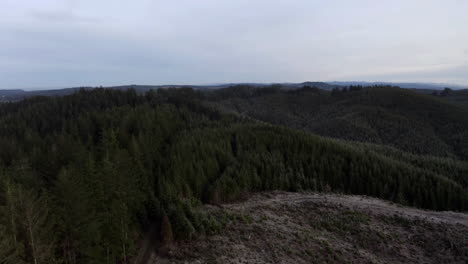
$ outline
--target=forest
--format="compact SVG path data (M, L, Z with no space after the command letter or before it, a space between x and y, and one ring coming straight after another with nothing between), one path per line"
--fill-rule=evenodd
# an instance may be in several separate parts
M191 239L200 235L218 232L222 228L215 218L196 209L202 204L218 204L233 201L251 193L270 190L331 192L373 196L404 205L436 210L468 211L468 109L428 96L392 87L352 88L328 92L311 86L287 92L276 85L265 88L234 87L212 91L202 91L189 88L151 90L143 94L131 89L124 91L105 89L80 90L71 95L56 97L34 97L17 102L0 104L0 263L129 263L136 250L136 242L147 229L154 225L159 229L158 238L162 243Z
M331 91L322 90L315 87L305 87L295 90L286 90L278 88L261 90L246 86L238 86L215 91L207 95L207 99L218 108L269 123L307 131L323 136L395 147L406 152L422 155L429 155L468 160L468 109L465 105L452 103L453 99L447 96L435 96L397 87L384 86L370 87L355 86L336 88ZM463 91L458 91L450 94L457 94L454 98L463 99L458 94Z

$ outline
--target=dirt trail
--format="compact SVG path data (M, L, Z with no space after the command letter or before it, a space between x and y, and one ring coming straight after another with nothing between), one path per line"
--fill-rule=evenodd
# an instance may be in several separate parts
M132 263L133 264L145 264L149 263L150 259L156 254L157 249L159 246L158 239L157 241L158 235L158 228L155 226L151 226L151 227L146 234L144 238L140 241L138 254L133 258Z

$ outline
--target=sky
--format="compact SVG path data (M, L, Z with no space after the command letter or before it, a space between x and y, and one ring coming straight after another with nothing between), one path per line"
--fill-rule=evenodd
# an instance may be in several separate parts
M468 1L464 0L269 0L98 0L0 0L0 89L21 88L29 89L132 84L204 84L248 82L361 81L430 82L468 85Z

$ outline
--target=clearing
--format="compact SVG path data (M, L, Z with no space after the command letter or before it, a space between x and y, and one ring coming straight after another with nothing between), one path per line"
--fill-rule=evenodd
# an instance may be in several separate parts
M190 241L177 242L164 256L153 253L147 264L160 263L468 263L468 215L461 213L428 211L401 206L377 199L360 196L329 194L306 193L269 192L254 195L244 201L220 206L204 206L203 210L215 215L225 226L218 234L200 237Z

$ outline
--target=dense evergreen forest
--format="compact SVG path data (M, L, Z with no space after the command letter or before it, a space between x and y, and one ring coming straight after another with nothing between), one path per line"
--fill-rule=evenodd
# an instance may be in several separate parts
M237 86L213 92L208 96L209 100L223 110L227 110L270 123L312 132L319 135L343 139L391 146L411 153L464 159L468 161L468 107L449 103L448 96L434 96L396 87L364 87L356 86L346 87L329 92L312 87L305 87L299 90L287 91L273 87L269 89L261 90L246 86Z
M437 96L452 102L455 103L468 107L468 89L461 90L457 90L445 89L444 91L432 93L435 96Z
M105 89L81 90L74 94L62 97L36 97L13 103L0 104L0 263L128 263L136 251L136 242L143 232L152 225L160 227L159 241L192 239L196 235L216 232L221 227L213 217L197 210L201 203L216 204L231 201L253 191L274 190L307 190L367 195L426 209L468 211L467 112L463 108L442 103L439 99L406 93L395 95L397 88L361 89L327 92L312 87L288 92L273 86L262 90L240 87L203 93L189 88L152 90L140 96L134 90L120 91ZM395 147L341 140L356 138L364 142L378 143ZM339 138L335 139L315 135L306 131ZM256 118L273 124L258 122Z

